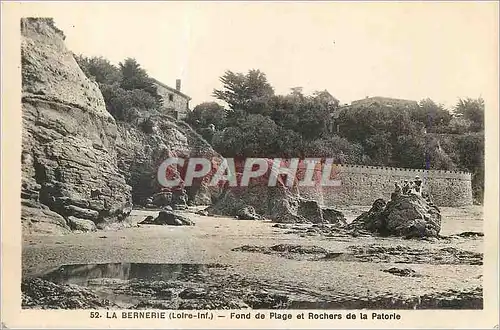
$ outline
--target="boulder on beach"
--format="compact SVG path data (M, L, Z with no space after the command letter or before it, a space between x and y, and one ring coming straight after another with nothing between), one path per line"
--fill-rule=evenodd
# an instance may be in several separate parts
M367 230L385 236L400 236L409 238L414 237L438 237L441 227L441 215L439 209L432 203L417 195L402 195L393 197L394 199L386 203L381 199L377 199L370 210L362 214L348 226Z
M313 200L299 200L297 211L297 214L305 219L309 222L314 223L322 223L323 221L323 212L321 208L317 202Z
M333 208L328 207L324 207L323 209L322 207L323 217L324 223L333 224L341 226L343 226L347 225L347 222L345 217L342 212L339 211Z
M23 227L23 233L26 234L38 233L49 234L66 234L70 232L70 228L63 217L55 212L51 211L47 206L31 200L26 200L22 200L21 216Z
M94 222L90 220L86 219L81 219L73 216L69 216L68 219L68 223L71 229L80 231L85 232L90 232L97 231L97 228Z
M236 215L237 219L244 220L257 220L261 219L261 215L260 217L256 212L254 207L252 206L245 206L237 210Z
M177 213L174 211L162 210L164 211L160 211L157 217L153 219L153 217L149 216L139 223L140 224L168 225L177 226L192 226L196 224L186 217Z
M385 209L386 205L386 201L382 199L376 199L373 204L369 211L364 212L353 221L349 226L350 227L367 230L371 232L376 232L383 227L383 216L382 214Z

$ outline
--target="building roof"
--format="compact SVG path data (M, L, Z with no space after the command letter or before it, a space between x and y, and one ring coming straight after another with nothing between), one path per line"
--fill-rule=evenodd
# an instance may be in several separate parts
M169 86L153 78L151 78L154 83L164 88L189 100L191 100L191 97L181 92L176 89Z

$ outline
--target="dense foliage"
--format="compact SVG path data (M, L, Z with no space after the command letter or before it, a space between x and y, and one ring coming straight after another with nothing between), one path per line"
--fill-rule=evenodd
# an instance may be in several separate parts
M300 87L293 88L289 95L276 95L265 74L256 69L245 74L228 71L221 77L222 89L214 89L214 96L228 105L227 110L216 103L203 103L196 107L186 120L207 138L218 152L227 157L319 157L332 158L339 163L428 169L459 170L473 173L474 196L477 201L482 202L484 181L484 101L480 99L460 99L455 107L450 111L427 98L414 106L402 105L398 106L375 103L367 106L341 107L340 102L326 91L315 92L311 95L304 95ZM215 126L216 131L206 131L210 123Z
M86 57L81 56L74 56L85 75L98 83L104 98L107 110L112 114L115 119L131 121L141 112L150 111L154 109L158 109L161 105L161 98L158 94L153 81L135 59L129 58L120 63L118 67L110 63L108 60L101 57Z
M367 106L340 106L340 102L326 90L304 95L301 87L292 88L288 95L276 95L265 74L258 70L251 70L245 74L228 71L220 78L223 88L214 90L213 96L226 104L227 108L215 102L205 102L198 105L189 114L185 121L213 145L214 149L226 157L307 157L332 158L338 163L429 169L460 170L472 172L474 196L478 202L482 202L484 186L484 101L480 99L460 99L454 108L449 110L429 99L424 99L414 106L373 103ZM161 99L152 80L134 59L126 59L116 67L104 58L76 56L78 63L87 76L99 84L108 110L117 120L135 121L141 112L150 112L161 107Z

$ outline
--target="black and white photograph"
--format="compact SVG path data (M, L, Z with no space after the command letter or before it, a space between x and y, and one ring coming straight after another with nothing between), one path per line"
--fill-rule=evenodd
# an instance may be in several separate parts
M419 2L369 3L329 2L186 2L52 4L53 14L25 15L19 19L22 128L20 146L20 219L6 219L21 226L21 282L8 284L21 287L21 310L92 310L90 318L112 317L112 310L127 310L129 317L156 318L161 311L173 311L172 318L185 318L188 310L200 323L218 316L209 311L232 310L219 318L247 320L252 310L267 310L266 319L287 321L292 310L302 310L305 320L335 320L347 317L339 310L365 310L356 317L371 320L398 320L398 310L483 310L485 305L485 221L485 203L487 187L499 184L485 178L486 113L499 111L490 95L492 74L496 78L494 36L498 27L498 3L468 2L427 3Z

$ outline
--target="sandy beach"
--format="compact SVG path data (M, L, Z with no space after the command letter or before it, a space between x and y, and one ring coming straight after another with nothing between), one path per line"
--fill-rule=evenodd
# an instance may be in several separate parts
M229 296L238 296L248 290L283 296L290 306L335 308L335 302L350 302L357 308L361 300L367 302L382 298L400 301L418 301L400 306L396 303L395 308L417 308L422 297L441 296L451 300L460 293L482 290L482 259L483 237L457 237L449 236L465 232L483 232L482 206L459 208L442 208L443 221L441 235L451 237L447 239L424 240L372 237L329 237L307 229L312 225L299 226L278 228L270 221L246 221L223 217L200 216L189 210L182 213L195 222L195 226L172 226L140 225L113 231L101 231L89 233L76 233L60 236L37 235L25 236L23 243L23 278L29 278L53 274L63 265L91 265L86 271L76 270L58 279L61 284L77 284L92 287L92 281L101 280L94 289L122 307L128 307L147 298L128 299L117 297L115 288L110 297L109 283L102 282L102 278L116 278L116 268L137 267L163 264L180 266L170 272L171 280L179 281L173 274L191 265L209 265L201 271L183 271L188 278L183 280L186 285L195 288L206 287L229 292ZM129 221L136 224L149 215L155 216L159 211L145 210L134 210ZM352 207L342 210L349 222L368 207ZM407 272L387 272L391 268ZM330 259L331 254L344 257ZM311 251L307 251L307 247L316 247ZM149 276L142 274L142 280ZM110 272L109 265L115 270ZM166 273L158 269L153 271Z

